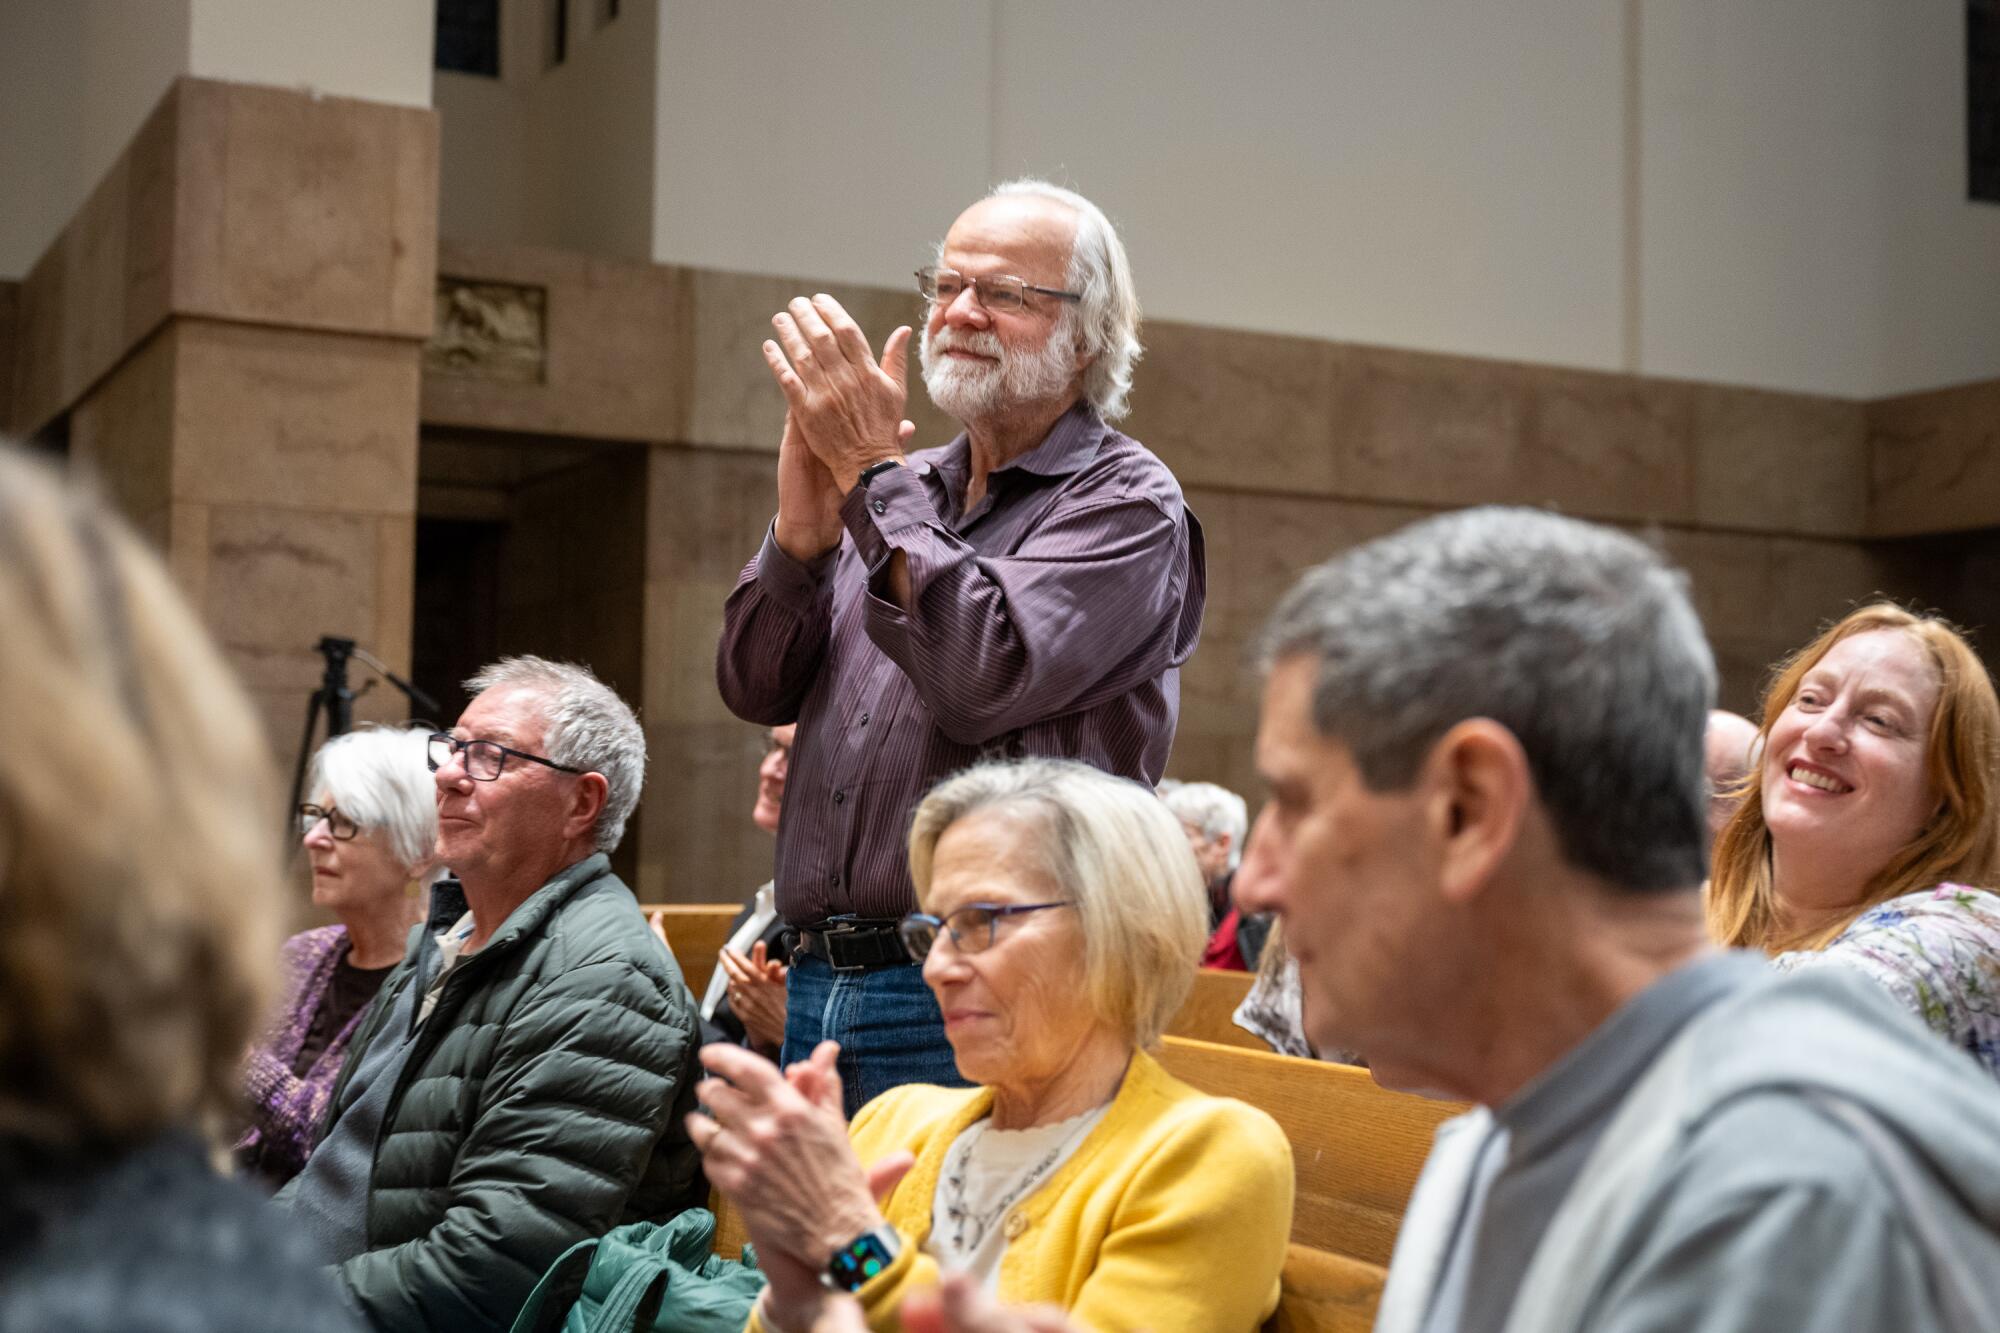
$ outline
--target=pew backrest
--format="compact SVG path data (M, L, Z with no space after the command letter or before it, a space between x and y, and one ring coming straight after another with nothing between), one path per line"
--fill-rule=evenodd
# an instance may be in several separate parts
M1402 1215L1438 1124L1465 1109L1462 1105L1388 1091L1375 1084L1366 1069L1171 1037L1164 1040L1161 1061L1173 1075L1207 1093L1238 1098L1269 1113L1286 1133L1293 1150L1296 1178L1293 1243L1377 1265L1387 1265Z
M1167 1028L1168 1035L1262 1051L1270 1051L1268 1043L1235 1023L1234 1014L1255 981L1254 973L1205 968L1198 971L1189 996Z
M672 952L690 989L698 1001L703 994L717 965L717 956L728 939L731 924L742 909L741 904L641 904L641 911L649 915L659 913Z

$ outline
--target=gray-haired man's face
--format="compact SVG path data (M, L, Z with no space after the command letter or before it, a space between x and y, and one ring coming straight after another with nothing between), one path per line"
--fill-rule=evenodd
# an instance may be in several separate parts
M1257 765L1270 791L1249 836L1234 884L1235 901L1246 911L1277 911L1284 917L1286 945L1299 962L1310 1038L1319 1049L1358 1050L1372 1062L1393 1064L1406 1043L1418 1040L1424 999L1411 993L1422 972L1419 956L1436 913L1435 841L1426 825L1426 800L1421 780L1407 792L1371 793L1344 745L1320 734L1311 720L1311 697L1318 663L1296 655L1280 661L1267 680L1257 741Z

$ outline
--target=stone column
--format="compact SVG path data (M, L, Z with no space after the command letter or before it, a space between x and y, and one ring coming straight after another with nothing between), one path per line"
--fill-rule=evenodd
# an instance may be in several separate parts
M184 77L176 82L105 179L20 287L13 427L30 433L68 413L71 456L154 541L264 709L279 754L291 755L322 662L312 648L322 634L353 638L401 674L409 669L421 344L431 328L436 255L437 123L428 110ZM408 705L379 682L356 716L402 718ZM356 662L350 679L357 687L372 674Z

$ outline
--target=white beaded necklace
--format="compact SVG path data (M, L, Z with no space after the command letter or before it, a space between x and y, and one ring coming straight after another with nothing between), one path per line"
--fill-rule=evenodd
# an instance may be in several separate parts
M1098 1121L1100 1108L1094 1108L1075 1117L1075 1125L1041 1158L1011 1186L994 1206L975 1212L966 1201L971 1156L991 1126L990 1119L980 1121L962 1134L949 1153L941 1175L944 1192L944 1218L952 1226L951 1246L962 1255L975 1250L1002 1216L1044 1180Z

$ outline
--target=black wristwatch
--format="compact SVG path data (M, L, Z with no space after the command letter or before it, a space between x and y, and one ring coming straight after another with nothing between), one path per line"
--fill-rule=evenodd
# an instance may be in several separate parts
M903 465L903 460L899 458L891 458L878 461L863 469L858 475L858 483L863 489L867 489L873 478L886 470Z
M900 1253L901 1243L899 1235L892 1227L885 1225L865 1233L834 1252L828 1261L822 1276L823 1283L833 1289L850 1293L857 1291L868 1281L890 1267Z

